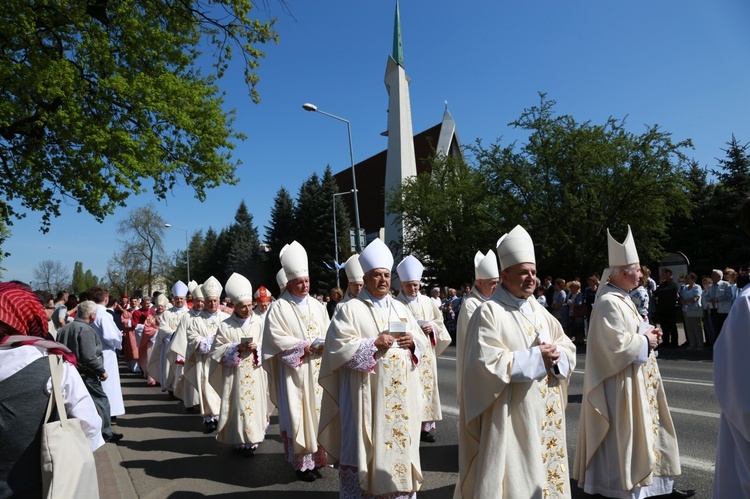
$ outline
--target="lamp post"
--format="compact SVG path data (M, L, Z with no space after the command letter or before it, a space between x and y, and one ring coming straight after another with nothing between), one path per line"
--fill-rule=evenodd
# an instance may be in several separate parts
M183 231L185 232L186 250L187 277L188 285L190 282L190 270L189 253L188 234L188 230L182 228L176 227L168 223L163 224L167 228L172 228Z
M338 265L338 236L337 232L336 211L336 197L348 194L354 193L356 199L356 192L353 188L352 190L345 192L338 193L334 193L332 197L333 217L333 226L335 249L335 256L334 263L336 275L336 286L340 288L340 275Z
M329 117L346 123L349 143L350 161L352 173L352 188L354 203L355 225L355 246L357 253L362 251L360 236L360 225L357 189L355 167L353 156L353 151L351 129L350 122L344 118L319 110L316 105L309 103L304 103L302 107L306 111L319 113Z

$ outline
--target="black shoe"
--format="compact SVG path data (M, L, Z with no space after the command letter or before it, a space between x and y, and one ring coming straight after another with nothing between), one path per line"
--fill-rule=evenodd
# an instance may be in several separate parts
M117 443L118 442L122 439L124 435L120 433L112 433L112 435L108 437L104 437L105 442L113 443Z
M420 439L422 442L433 443L436 441L436 437L432 434L428 432L422 431L421 434Z
M211 433L217 430L217 425L216 421L208 421L206 422L205 423L205 433Z
M314 476L318 479L322 479L323 477L320 471L320 469L321 468L317 467L312 470L311 470Z
M111 419L111 423L112 425L116 425L117 423L117 418L116 416L112 416Z
M235 448L235 452L244 457L250 457L254 456L254 449L252 448Z
M691 489L685 490L681 490L674 488L670 494L665 494L657 496L653 496L656 498L673 499L680 499L687 498L691 497L695 495L695 490Z
M302 470L296 470L296 474L298 479L302 481L309 482L314 482L316 478L315 474L310 470L300 471Z

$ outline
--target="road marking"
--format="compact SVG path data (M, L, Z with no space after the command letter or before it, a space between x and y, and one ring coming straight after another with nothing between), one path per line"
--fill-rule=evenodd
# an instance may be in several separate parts
M456 361L456 358L454 357L441 356L437 358L440 360L445 360Z
M446 405L442 405L441 409L442 411L443 412L454 416L458 416L459 414L459 410L458 408Z
M716 413L700 411L678 408L670 407L670 412L686 414L704 417L708 417L718 419L720 418L720 414Z
M685 467L696 469L708 472L713 473L715 469L715 462L705 460L688 456L680 456L681 465Z
M684 384L710 387L714 387L714 382L708 382L695 380L680 378L674 378L662 377L662 381L670 383ZM576 374L584 374L584 370L577 369L573 371Z

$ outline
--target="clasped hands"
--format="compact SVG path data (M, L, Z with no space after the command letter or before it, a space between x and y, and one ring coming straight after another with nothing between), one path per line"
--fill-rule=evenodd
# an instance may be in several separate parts
M556 365L562 355L560 351L558 350L556 345L549 344L541 341L539 347L546 369L549 370Z
M662 336L662 332L660 328L654 328L649 331L645 333L645 335L649 343L649 346L651 350L655 349L661 341Z
M378 350L388 349L396 343L401 348L414 348L414 341L411 333L406 333L397 338L387 333L379 335L375 340L374 344Z
M257 351L257 344L253 342L248 343L244 343L240 342L237 347L239 352L242 354L244 354Z

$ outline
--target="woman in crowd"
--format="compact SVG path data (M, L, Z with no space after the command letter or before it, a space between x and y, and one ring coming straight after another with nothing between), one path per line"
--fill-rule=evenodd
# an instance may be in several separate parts
M561 324L564 330L567 330L567 319L568 312L566 286L565 280L561 278L557 278L554 283L554 293L550 307L552 314Z
M649 310L650 295L648 287L647 277L643 274L641 275L638 286L629 292L630 296L636 307L640 316L645 320L648 320Z
M0 497L20 496L25 497L42 497L41 442L41 426L43 422L52 388L48 355L61 355L65 360L61 386L67 416L79 419L92 451L104 444L101 432L101 418L80 376L74 366L75 358L68 348L49 339L47 327L48 320L44 308L33 293L24 285L12 282L0 283L0 440L2 447L0 454Z
M584 296L581 290L581 283L575 280L569 283L569 294L567 299L568 309L568 334L572 339L575 344L579 344L583 343L584 337L584 321L587 316L588 309L584 302Z

